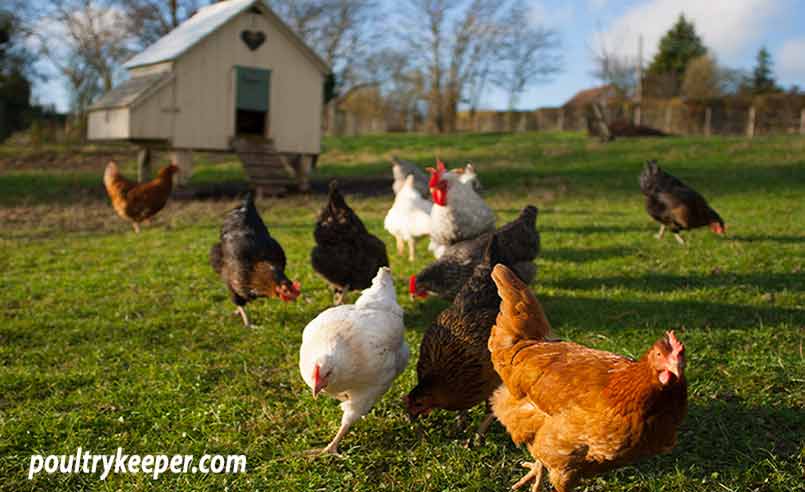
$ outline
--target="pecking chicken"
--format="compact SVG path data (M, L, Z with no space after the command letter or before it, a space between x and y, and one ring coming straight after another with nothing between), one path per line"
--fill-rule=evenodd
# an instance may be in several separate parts
M314 230L314 237L316 244L311 253L312 267L330 283L334 291L334 304L341 304L344 294L350 290L368 289L378 268L389 265L385 243L375 236L370 234L360 219L346 203L338 188L336 181L331 181L328 204L321 211Z
M548 469L551 483L558 492L571 492L579 478L594 475L670 449L675 445L677 429L687 412L687 387L684 375L685 359L684 347L670 330L637 361L611 353L587 348L573 343L547 339L550 327L540 304L524 283L510 269L498 264L492 274L502 300L499 314L488 341L494 367L504 383L491 397L494 414L506 428L515 444L525 443L536 462L523 464L531 471L512 487L517 489L533 479L532 491L537 492L544 467Z
M237 308L236 312L240 314L245 326L251 325L244 307L249 302L261 297L275 297L287 302L295 300L301 292L299 282L291 282L285 275L286 259L284 251L279 243L270 235L255 206L252 192L249 192L240 206L229 212L224 221L220 235L220 241L211 247L209 261L215 272L219 274L225 283Z
M409 356L409 349L404 339L403 309L398 305L390 268L381 267L372 281L371 287L363 291L354 305L343 305L330 308L322 312L305 327L300 352L299 370L306 384L312 389L314 398L322 391L327 394L342 401L340 405L343 412L340 428L330 443L316 454L327 453L338 454L337 446L352 424L367 414L375 404L390 387L395 378L405 369Z
M417 384L404 399L409 414L412 418L430 413L435 408L463 412L488 399L501 382L492 365L487 344L489 333L497 315L500 300L490 274L494 265L500 263L510 264L502 253L495 234L489 241L483 260L475 269L473 274L455 298L452 305L440 313L425 333L421 342L417 367ZM490 411L478 431L482 437L492 420L492 415Z
M118 167L114 161L110 161L105 169L104 178L104 183L107 193L111 200L115 212L123 219L131 222L133 228L136 233L140 232L139 223L151 218L164 207L172 191L173 176L178 170L177 165L171 164L160 169L156 178L146 183L137 183L129 180L120 174Z
M403 256L406 242L408 244L409 260L414 262L415 256L415 238L430 234L430 212L433 205L429 200L424 200L414 187L414 175L409 174L405 180L403 186L396 195L395 200L384 221L384 228L395 237L396 241L398 254Z
M452 171L448 172L445 166L441 161L437 161L437 169L429 168L431 175L429 184L434 204L431 213L431 243L429 247L437 259L441 256L449 245L462 241L475 238L484 233L494 231L495 227L495 215L473 188L472 184L462 182L460 175Z
M474 239L460 242L447 247L443 255L425 268L419 274L411 276L409 283L409 294L415 298L424 298L431 294L447 299L452 300L474 271L475 266L482 261L485 249L493 233L486 233ZM527 284L532 282L536 274L536 267L533 261L537 257L540 247L540 235L536 228L536 222L538 211L536 207L529 205L523 209L519 217L496 231L499 246L511 260L514 270Z
M393 191L396 195L402 188L407 177L413 175L414 177L414 188L421 197L430 201L430 194L428 185L429 179L427 174L414 163L404 160L395 156L391 158L392 166L392 171L394 180L392 186Z
M667 173L652 160L646 163L639 180L641 189L646 198L645 206L648 213L652 218L661 224L657 239L661 239L664 234L666 227L670 228L679 243L684 244L685 240L678 234L682 230L688 230L708 225L715 234L724 235L726 228L724 222L717 212L710 207L705 199L697 192L675 177Z

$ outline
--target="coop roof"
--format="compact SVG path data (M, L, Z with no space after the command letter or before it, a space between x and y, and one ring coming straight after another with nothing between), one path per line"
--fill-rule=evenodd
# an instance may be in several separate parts
M123 82L104 95L89 108L91 109L106 109L130 106L148 91L156 88L173 76L170 72L162 72L156 74L140 76L132 78Z
M324 73L330 71L326 63L309 47L278 17L260 0L226 0L199 9L197 13L124 64L125 68L130 69L141 66L174 60L186 52L204 38L250 7L256 6L265 14L276 22L280 27L305 54L311 58L320 70Z

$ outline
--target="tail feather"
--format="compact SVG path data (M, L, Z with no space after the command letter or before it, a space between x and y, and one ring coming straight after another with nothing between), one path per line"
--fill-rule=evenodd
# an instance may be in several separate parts
M550 336L550 325L539 302L523 281L511 270L505 266L498 264L493 270L492 277L498 288L498 293L502 300L495 325L492 329L488 346L494 357L495 353L512 347L519 342L530 340L542 340Z

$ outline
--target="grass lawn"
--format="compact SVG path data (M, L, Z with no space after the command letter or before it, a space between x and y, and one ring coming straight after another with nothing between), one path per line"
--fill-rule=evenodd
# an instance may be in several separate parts
M222 217L235 201L173 201L139 236L117 218L99 188L104 158L77 166L27 160L25 165L6 165L0 178L0 490L181 490L185 491L256 490L401 491L506 490L525 472L518 464L530 455L514 446L500 424L494 424L485 444L466 450L452 414L438 411L423 420L420 435L406 417L399 398L414 385L419 341L429 323L447 303L436 300L414 303L407 298L407 277L427 264L426 241L420 241L416 264L396 256L381 223L393 197L346 197L369 228L387 242L412 350L410 366L368 416L353 427L341 445L345 457L308 460L299 452L326 444L337 429L341 413L334 399L313 399L297 370L302 327L332 301L325 283L309 266L313 224L325 196L300 196L262 201L258 205L270 230L286 249L289 276L302 281L304 298L292 305L263 300L249 305L256 329L243 328L221 283L207 263L208 249L217 237ZM575 134L524 134L438 136L396 135L326 140L318 171L322 177L390 173L386 158L393 154L428 165L436 155L453 165L473 160L500 225L512 219L526 203L538 205L542 246L535 289L558 336L600 349L638 356L667 329L674 329L687 346L690 408L674 452L583 482L580 491L805 491L805 229L805 139L799 137L623 140L605 146ZM71 454L79 447L96 453L181 454L245 454L249 472L237 475L165 474L156 481L145 475L40 475L29 481L27 474L31 454ZM653 237L659 227L646 215L636 179L643 161L652 158L701 192L728 222L726 239L702 230L687 234L688 247ZM237 163L199 155L194 181L243 180ZM18 150L5 148L0 157L11 160ZM473 426L481 422L482 408L475 409ZM132 174L131 157L123 169Z

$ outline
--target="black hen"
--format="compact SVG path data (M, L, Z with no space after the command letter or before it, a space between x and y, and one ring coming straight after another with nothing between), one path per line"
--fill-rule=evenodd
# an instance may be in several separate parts
M709 226L714 233L723 235L725 231L724 222L717 212L710 207L705 199L697 192L675 177L667 173L658 166L655 160L647 161L639 179L641 190L646 197L645 206L647 213L655 220L661 224L660 230L656 237L662 239L666 227L670 228L678 242L685 243L678 232L705 226Z
M410 278L409 291L412 296L423 298L430 294L452 300L472 274L476 266L482 261L485 250L493 233L486 233L474 239L464 241L448 246L443 255L416 275ZM495 233L501 253L520 278L529 284L536 276L536 267L533 262L540 250L540 236L536 228L538 210L535 206L529 205L523 209L518 218L498 229Z
M501 382L493 367L490 354L487 346L491 328L494 324L499 311L500 298L490 273L496 264L510 265L495 234L489 239L482 262L475 267L472 275L456 296L451 306L441 312L425 333L420 346L417 368L417 384L404 399L409 415L414 416L428 414L432 409L439 408L452 411L464 411L488 399ZM491 421L490 412L478 432L482 435Z
M260 297L276 297L286 301L294 300L299 294L299 284L291 281L285 276L286 257L281 245L270 235L255 206L252 193L248 193L240 206L229 212L224 221L220 235L220 241L211 247L209 258L211 266L219 274L226 284L230 292L232 300L236 305L245 325L250 326L244 307L248 302Z
M380 267L389 266L385 243L375 236L370 234L360 219L346 203L339 190L336 181L331 181L328 204L321 211L314 230L314 237L316 244L311 253L312 267L330 283L334 291L334 304L340 304L343 300L343 295L350 290L358 290L368 288Z

